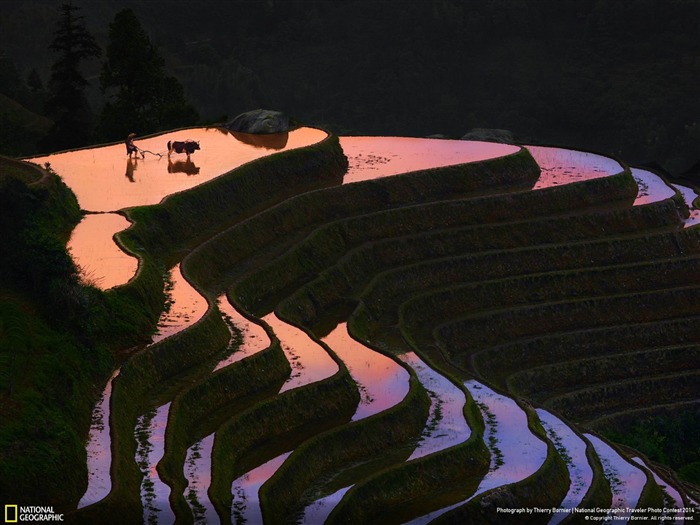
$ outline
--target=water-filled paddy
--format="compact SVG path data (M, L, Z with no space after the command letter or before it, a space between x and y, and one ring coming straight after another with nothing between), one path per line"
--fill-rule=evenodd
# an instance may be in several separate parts
M348 183L432 167L471 162L515 153L520 147L500 144L388 137L345 137L340 139L351 165L343 182ZM492 455L491 470L482 480L472 498L491 489L522 480L538 470L546 458L547 446L528 429L526 413L513 400L473 380L464 385L476 400L486 422L485 439ZM114 184L136 202L144 196L128 193L133 188L153 193L153 203L180 187L178 180L203 182L230 170L229 148L234 138L218 131L201 130L203 147L180 172L164 159L151 156L130 161L116 179L114 164L104 180L115 180ZM353 419L360 420L398 404L408 392L408 372L396 362L351 339L343 322L321 340L346 364L361 393L361 401ZM410 353L399 357L415 371L421 384L428 390L432 403L424 434L410 459L416 459L465 441L471 434L462 414L466 399L463 391L424 363L416 354ZM158 523L174 520L168 501L169 488L159 480L155 466L162 456L169 403L140 418L135 432L139 445L136 457L145 476L141 491L145 521L158 514ZM281 392L327 378L338 371L338 365L324 347L313 341L305 331L287 324L271 313L263 318L275 332L293 369ZM544 172L536 188L617 174L623 169L616 161L602 156L553 148L529 147ZM578 506L593 476L585 454L585 442L557 419L541 410L539 414L550 438L567 457L572 486L561 507ZM171 270L168 291L168 310L162 315L154 342L174 334L198 321L207 309L207 301L183 278L178 265ZM211 435L189 448L183 471L189 483L185 496L197 521L216 519L206 493L211 477ZM244 517L252 524L262 521L257 490L274 473L291 451L253 470L232 483L234 523ZM215 370L231 365L270 346L270 339L262 327L239 314L222 295L217 301L222 312L242 336L240 347L216 366ZM640 469L622 471L608 451L597 446L612 479L629 475L622 486L614 486L617 504L633 501ZM350 487L346 487L315 502L306 509L304 523L317 523L328 515ZM640 185L640 197L667 198L666 190L646 174L634 173ZM91 472L103 471L101 487L89 491L103 496L85 496L84 506L105 495L104 472L110 468L90 466ZM94 150L85 150L78 164L89 165L89 151L93 166L102 161ZM261 156L278 150L279 144L265 146L245 144ZM458 505L415 519L422 524ZM92 256L99 267L109 262L109 257ZM312 129L314 142L325 138L325 133ZM91 237L113 235L100 227ZM124 153L115 148L112 154L124 160ZM293 133L282 147L290 148ZM155 190L157 176L163 184ZM144 140L138 146L148 149ZM237 160L258 158L242 156Z
M671 198L675 195L674 189L667 184L657 175L647 170L636 168L631 168L632 174L638 185L639 191L634 203L636 205L641 205L666 199Z
M160 524L171 523L175 522L175 517L171 509L169 501L170 488L160 478L156 468L165 451L165 434L168 418L170 403L166 403L158 408L140 416L134 430L137 446L135 460L140 469L143 476L141 484L141 498L143 509L143 523L156 523Z
M128 282L135 274L138 268L138 260L120 249L113 239L114 234L129 227L130 223L127 219L120 215L112 213L90 214L85 216L73 231L67 246L83 277L101 289L108 289Z
M352 377L357 384L361 394L361 400L356 412L352 419L359 420L387 409L399 403L408 392L409 384L409 375L407 371L389 357L374 351L352 338L347 331L346 323L339 323L336 328L322 339L340 358L347 367Z
M282 321L272 312L262 318L272 329L279 340L292 368L291 375L281 388L280 393L312 383L329 377L338 371L338 366L325 349L317 343L309 338L308 334L302 330Z
M76 195L81 208L90 211L114 211L133 206L155 204L170 194L189 189L221 175L245 163L276 152L300 147L320 142L328 135L316 128L299 128L282 137L271 136L267 142L247 143L244 136L231 134L222 128L193 128L135 140L137 147L162 155L145 154L145 158L127 158L124 143L59 153L27 160L42 165L48 162L53 170L60 175ZM169 160L167 156L167 141L188 140L199 141L201 148L187 159L186 155L173 153Z
M109 494L111 487L110 467L111 467L110 404L113 380L120 373L117 368L110 377L100 398L93 411L91 425L86 448L87 454L88 486L85 493L78 504L78 509L100 501Z
M167 301L166 309L160 317L157 327L157 333L153 337L153 343L157 342L178 332L199 320L206 311L208 304L205 298L191 286L183 276L178 263L170 272L166 290Z
M646 481L646 477L643 472L621 456L616 450L596 436L589 434L584 435L591 442L603 466L605 476L609 481L613 495L611 509L620 509L620 512L614 514L613 522L627 522L631 513L623 510L636 508L638 502Z
M616 160L597 154L560 148L539 146L526 146L541 169L541 174L533 189L538 189L614 175L623 171L623 167Z
M349 162L348 171L344 178L344 183L350 183L425 169L479 161L503 156L515 153L520 150L519 146L486 142L402 137L377 137L359 136L357 137L340 137L340 142Z

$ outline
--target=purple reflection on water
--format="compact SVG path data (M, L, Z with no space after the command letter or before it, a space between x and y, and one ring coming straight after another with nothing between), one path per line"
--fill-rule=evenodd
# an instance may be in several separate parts
M533 189L539 189L613 175L623 171L623 167L613 159L592 153L553 147L533 146L526 146L541 169L541 174Z
M408 394L409 384L409 374L405 369L390 358L372 350L351 337L347 330L346 323L339 323L333 331L323 338L324 342L337 354L347 367L353 379L357 384L361 394L361 400L352 420L359 420L385 410L399 403Z
M111 489L111 479L110 475L111 459L110 414L109 406L111 397L113 379L119 374L120 369L116 369L108 381L104 391L93 411L92 422L86 447L87 451L88 488L78 504L78 509L95 503L107 496Z
M291 451L274 458L254 469L239 478L232 483L232 493L233 497L232 510L232 521L234 525L242 524L251 525L262 525L262 514L258 495L260 487L272 476L291 453Z
M301 523L307 525L316 525L324 523L327 518L343 497L352 486L348 486L337 491L336 492L318 500L317 500L306 508Z
M424 362L413 351L399 356L399 358L411 366L416 373L420 382L428 392L431 398L430 416L428 420L428 424L417 447L408 460L416 459L461 443L470 438L471 432L464 417L463 411L466 400L465 393L445 377L437 373Z
M490 489L522 480L535 473L543 464L547 455L547 445L529 430L526 412L511 398L498 394L483 384L472 380L465 384L481 411L486 424L485 439L491 453L491 466L472 498Z
M526 413L511 398L498 394L486 386L471 379L464 383L480 409L486 425L484 437L491 454L491 465L489 471L484 477L474 494L465 500L410 521L409 525L425 524L442 515L464 504L488 490L523 480L536 472L543 464L547 455L547 445L529 430Z
M683 500L679 492L671 485L664 480L639 457L633 457L631 460L642 466L647 468L652 474L658 486L661 488L664 495L664 507L670 509L674 508L679 509L684 509L685 507ZM671 520L669 517L667 522L677 525L685 522L685 512L680 512L671 514L677 519ZM664 516L668 517L668 512Z
M291 375L281 388L280 393L322 380L335 374L338 370L338 365L330 356L324 348L310 338L306 332L280 320L273 312L261 319L270 325L278 338L292 368Z
M632 167L631 172L638 185L638 194L633 205L641 205L659 201L671 198L675 195L675 191L657 175L647 170Z
M641 493L647 480L645 474L626 460L609 445L594 435L584 434L594 447L603 467L605 476L609 483L613 494L610 516L612 523L628 523L631 513L623 510L636 508Z
M135 458L143 476L141 487L141 499L143 507L144 523L161 525L174 523L175 517L170 507L169 501L170 487L160 480L156 467L164 455L165 437L170 402L139 417L134 432L137 443L137 448Z
M571 483L567 494L558 508L568 510L578 507L590 487L593 477L593 472L586 455L586 442L567 425L552 414L542 409L537 409L538 416L548 436L566 463ZM569 515L568 511L554 514L548 525L556 525Z
M188 448L184 468L184 474L188 482L185 497L192 512L195 524L202 525L208 525L221 522L208 496L207 491L211 483L211 456L214 438L213 433Z
M231 305L224 294L217 299L219 309L222 313L228 325L233 325L242 332L242 340L239 346L227 357L219 362L213 370L216 371L238 361L255 354L269 347L271 342L263 327L258 324L251 321L245 317Z

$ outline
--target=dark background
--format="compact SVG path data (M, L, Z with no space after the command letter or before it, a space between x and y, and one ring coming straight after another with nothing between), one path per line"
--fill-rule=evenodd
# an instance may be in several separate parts
M429 136L437 133L457 139L473 128L510 129L516 141L570 146L613 154L632 164L654 162L675 175L697 171L700 154L700 0L245 0L137 1L93 0L73 3L100 45L106 46L108 26L120 9L131 8L164 58L167 72L179 80L203 123L223 122L239 113L259 107L284 111L305 123L323 125L340 134ZM55 56L49 49L62 0L0 0L0 120L7 135L20 119L25 127L40 128L41 110L23 86L34 68L46 84ZM96 115L104 101L98 87L100 60L92 59L84 64L84 74L91 82L87 96ZM15 155L31 153L34 138L23 140L5 137L0 143L0 153Z

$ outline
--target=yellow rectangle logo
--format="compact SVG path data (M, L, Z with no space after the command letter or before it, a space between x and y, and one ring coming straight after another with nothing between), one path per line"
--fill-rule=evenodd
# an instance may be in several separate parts
M18 505L5 505L5 523L18 523Z

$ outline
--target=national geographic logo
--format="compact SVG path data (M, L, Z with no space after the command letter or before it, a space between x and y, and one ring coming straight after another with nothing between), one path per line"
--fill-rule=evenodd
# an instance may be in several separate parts
M37 522L64 522L64 514L55 513L52 506L22 506L5 504L5 523L12 523Z

